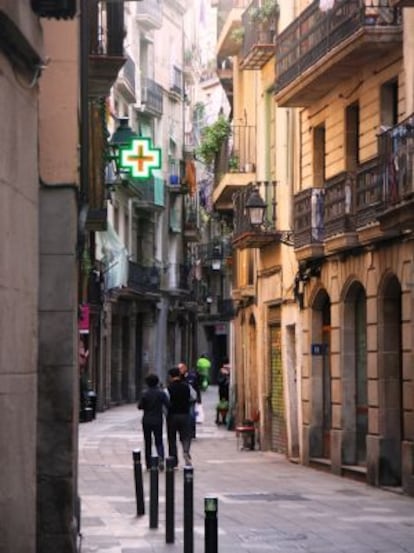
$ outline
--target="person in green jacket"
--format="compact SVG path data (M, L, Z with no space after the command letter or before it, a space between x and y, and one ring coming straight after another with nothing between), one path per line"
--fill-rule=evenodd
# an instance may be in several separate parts
M200 376L201 383L201 387L202 391L206 391L210 382L210 378L211 362L208 358L206 354L202 354L197 361L196 366L198 372Z

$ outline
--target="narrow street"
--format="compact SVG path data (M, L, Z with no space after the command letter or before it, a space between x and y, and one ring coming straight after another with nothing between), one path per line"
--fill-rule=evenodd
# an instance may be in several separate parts
M286 553L414 553L414 500L408 497L290 463L284 456L275 453L256 451L238 451L234 432L215 425L214 410L218 390L212 386L204 395L205 422L197 426L197 438L192 445L194 473L194 553L204 553L204 497L211 494L218 498L219 540L218 553L271 551ZM159 524L157 529L149 529L149 473L143 472L146 515L138 518L136 514L132 453L135 448L143 449L141 414L134 405L125 405L100 413L94 421L80 425L79 486L81 501L81 553L161 553L167 551L174 553L183 552L183 464L175 473L175 544L165 545L165 503L164 499L165 477L161 472L159 483Z

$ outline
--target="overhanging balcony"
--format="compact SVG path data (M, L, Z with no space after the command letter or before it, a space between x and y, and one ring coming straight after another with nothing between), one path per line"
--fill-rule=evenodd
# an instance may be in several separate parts
M355 224L355 174L352 172L343 172L326 181L324 187L324 217L325 239L325 253L330 253L337 252L354 247L358 245L358 237Z
M161 86L153 80L147 77L143 77L141 80L141 108L142 112L156 117L160 117L163 112L163 90Z
M238 249L255 248L263 248L269 245L284 243L292 246L293 233L290 231L277 229L276 220L276 181L259 181L254 184L245 187L235 194L233 198L234 216L233 247ZM249 216L248 209L249 199L255 190L260 192L262 190L267 203L263 201L265 211L263 222L258 225L252 223Z
M276 16L265 22L260 23L254 20L249 13L251 9L258 5L258 1L255 0L242 15L242 24L244 31L242 45L242 59L240 63L240 68L244 70L260 70L275 54L276 19Z
M117 88L128 98L130 102L135 103L136 98L135 95L135 64L132 58L128 54L126 61L118 75L117 84Z
M131 292L139 294L146 294L150 293L155 294L160 293L160 284L161 282L160 269L155 266L149 267L130 261L128 261L128 274L127 287Z
M317 258L324 256L324 237L325 233L324 222L324 192L323 188L308 188L295 195L294 200L294 241L295 255L299 261Z
M332 8L326 12L319 10L319 0L314 0L276 39L276 67L275 98L279 106L309 106L328 93L337 83L354 76L356 59L359 66L365 66L386 56L394 49L402 49L402 33L400 12L398 8L392 7L389 1L336 0Z
M233 209L233 205L232 200L233 194L250 183L255 180L256 158L256 127L249 125L232 125L231 135L228 141L224 143L215 162L215 186L213 192L213 203L216 210L223 211L228 211Z
M147 31L150 31L161 28L163 19L162 14L162 0L146 0L144 1L136 2L136 20L143 29Z
M250 0L220 0L218 11L218 38L216 51L219 57L235 56L240 49L241 43L236 35L236 31L242 27L242 14L248 6Z
M394 231L401 232L414 231L414 114L407 119L383 133L379 136L380 164L383 174L383 180L384 208L378 213L378 217L382 231Z
M128 182L128 187L135 191L137 196L134 200L135 207L141 210L153 212L154 211L161 211L165 206L165 187L164 180L160 177L154 177L154 176L148 179L142 180L135 179L135 180L130 179Z
M89 43L88 92L91 97L105 97L109 95L110 89L114 83L118 75L119 71L126 61L123 52L124 22L122 2L117 4L108 2L88 2L89 14Z

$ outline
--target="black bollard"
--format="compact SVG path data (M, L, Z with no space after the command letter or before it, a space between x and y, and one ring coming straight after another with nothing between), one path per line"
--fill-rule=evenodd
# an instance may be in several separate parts
M174 543L175 539L174 509L175 479L174 472L175 460L173 457L168 457L166 460L166 466L165 493L166 509L165 514L166 518L165 535L165 540L167 544Z
M150 529L154 529L158 528L158 513L159 507L158 498L159 490L158 492L159 476L159 463L158 456L151 457L150 476L150 510L149 525Z
M189 466L184 466L184 553L193 553L194 547L193 518L193 467Z
M217 518L218 502L216 497L211 496L207 496L204 500L205 522L205 553L218 553L218 522Z
M139 449L135 449L133 452L134 476L135 483L136 505L137 512L137 516L141 516L145 514L144 496L143 487L142 469L141 460L141 453Z

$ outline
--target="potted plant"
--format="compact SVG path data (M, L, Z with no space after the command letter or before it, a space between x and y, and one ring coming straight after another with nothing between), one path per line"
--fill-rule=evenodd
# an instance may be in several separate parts
M232 153L229 159L228 163L229 171L231 172L235 172L239 171L239 158L236 154Z
M200 159L207 165L211 165L214 161L222 146L231 134L231 126L229 121L221 114L216 121L203 129L201 137L201 143L196 152Z
M266 24L273 20L278 16L279 12L279 5L277 0L264 0L260 6L255 6L250 9L249 13L251 20L262 24Z

